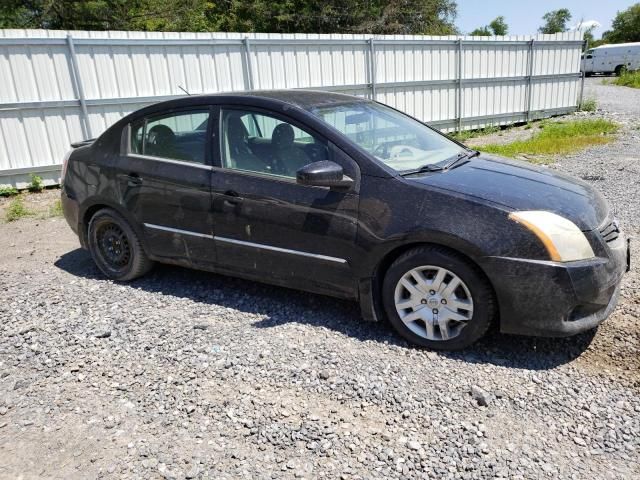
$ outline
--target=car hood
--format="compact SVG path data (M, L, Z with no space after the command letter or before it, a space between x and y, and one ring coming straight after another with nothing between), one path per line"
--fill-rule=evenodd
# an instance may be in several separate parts
M601 194L587 183L543 167L522 162L482 155L458 167L438 173L412 178L422 184L456 192L499 204L513 210L545 210L558 214L572 221L583 231L595 229L603 222L608 212L608 204Z

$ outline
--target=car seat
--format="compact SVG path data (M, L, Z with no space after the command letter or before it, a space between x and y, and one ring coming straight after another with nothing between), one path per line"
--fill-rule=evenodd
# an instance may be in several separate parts
M175 133L166 125L159 124L152 127L147 134L147 149L145 153L154 156L169 158L177 158L175 144Z
M298 170L310 162L308 157L304 151L296 146L294 142L295 133L292 126L287 123L282 123L276 126L272 134L271 144L273 149L273 153L280 170L283 170L279 173L292 177L295 177Z
M266 163L253 154L248 145L248 135L245 127L240 117L236 115L230 115L227 119L226 131L227 141L227 163L226 167L252 171L262 172L266 171Z

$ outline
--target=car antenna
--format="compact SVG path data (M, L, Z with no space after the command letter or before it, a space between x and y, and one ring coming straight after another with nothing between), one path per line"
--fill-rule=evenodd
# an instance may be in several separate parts
M182 87L183 86L178 85L178 88L182 90L184 92L189 96L191 96L191 95L187 90Z

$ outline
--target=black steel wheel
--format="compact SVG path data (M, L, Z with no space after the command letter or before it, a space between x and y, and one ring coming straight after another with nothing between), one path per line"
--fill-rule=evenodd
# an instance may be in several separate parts
M112 209L101 209L91 219L88 226L88 243L90 252L98 268L109 278L120 281L128 281L143 275L152 267L153 263L146 255L138 237L127 221L122 216Z

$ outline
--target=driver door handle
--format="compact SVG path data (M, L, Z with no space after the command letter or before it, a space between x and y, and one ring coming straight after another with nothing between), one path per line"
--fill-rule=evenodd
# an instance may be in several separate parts
M241 204L243 200L236 191L232 190L228 190L223 194L224 198L223 202L224 206L233 207Z

